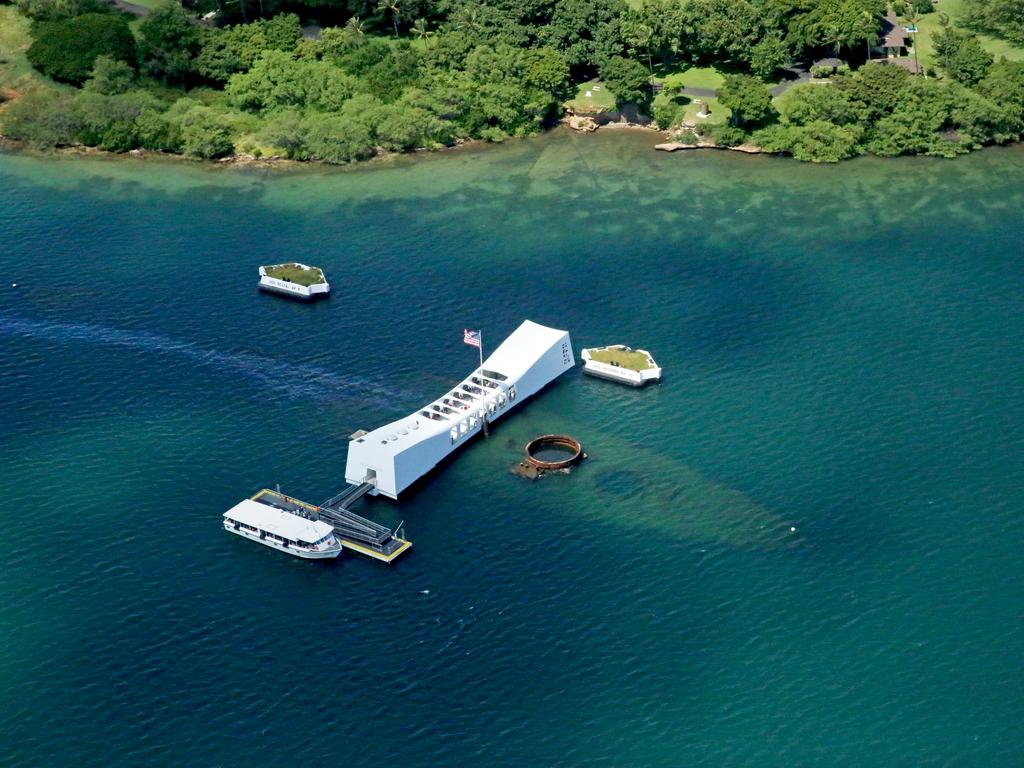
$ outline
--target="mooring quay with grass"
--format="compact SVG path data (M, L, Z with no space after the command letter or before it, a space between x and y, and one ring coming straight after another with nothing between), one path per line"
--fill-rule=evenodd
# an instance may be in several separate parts
M307 301L330 294L330 286L323 272L320 268L294 262L263 266L259 268L259 286L261 290Z
M624 345L612 345L601 347L584 349L581 354L584 364L583 369L586 374L637 387L643 386L649 382L661 380L662 370L656 363L650 353L645 350L636 350Z

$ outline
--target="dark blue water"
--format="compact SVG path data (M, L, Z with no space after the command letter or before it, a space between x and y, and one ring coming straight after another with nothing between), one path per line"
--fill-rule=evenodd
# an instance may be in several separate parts
M657 155L644 135L555 136L360 171L243 171L170 164L0 157L0 468L4 541L0 591L0 766L291 765L924 766L1024 765L1024 572L1019 563L1024 533L1024 274L1021 264L1024 152L993 151L954 161L855 161L833 169L721 154ZM369 501L364 513L391 526L404 520L415 549L391 568L350 555L325 566L292 559L223 532L220 513L265 485L317 503L342 486L347 434L386 422L433 398L474 366L477 352L461 343L463 327L481 327L490 344L527 318L569 330L577 347L621 342L649 349L666 371L663 384L639 391L570 373L401 499ZM332 299L309 306L256 293L256 266L289 258L323 266L334 287ZM574 474L529 482L510 474L527 439L551 431L578 436L590 457Z

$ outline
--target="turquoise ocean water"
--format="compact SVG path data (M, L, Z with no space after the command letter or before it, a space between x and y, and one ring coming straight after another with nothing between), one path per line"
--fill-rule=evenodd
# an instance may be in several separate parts
M0 765L7 766L656 766L1024 766L1024 461L1024 269L1024 150L994 150L954 161L863 159L831 169L717 153L658 155L646 135L603 132L589 138L556 133L541 139L354 170L236 170L170 163L0 156L0 524ZM577 347L622 341L648 347L667 371L662 385L636 392L571 372L396 503L375 499L363 510L388 525L404 520L415 550L391 568L350 555L326 566L292 559L224 533L221 512L266 485L317 503L342 485L347 434L394 419L439 394L476 364L461 329L481 326L489 347L527 318L569 330ZM525 439L550 430L575 434L592 457L575 474L531 483L509 474ZM331 299L308 307L256 293L256 266L288 258L323 265L335 289Z

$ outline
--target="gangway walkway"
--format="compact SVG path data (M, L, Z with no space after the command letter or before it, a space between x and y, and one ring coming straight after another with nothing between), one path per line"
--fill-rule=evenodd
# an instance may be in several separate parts
M321 508L345 508L359 499L375 487L373 483L366 482L359 485L351 485L331 498L321 503Z

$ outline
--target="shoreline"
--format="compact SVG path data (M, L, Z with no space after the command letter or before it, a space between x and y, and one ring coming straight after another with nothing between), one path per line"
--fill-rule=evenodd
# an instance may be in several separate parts
M740 152L744 154L767 154L759 148L748 145L725 147L703 139L693 144L684 144L675 140L675 134L655 126L626 121L613 121L597 125L590 129L581 129L573 126L570 121L575 116L567 115L554 125L530 136L505 138L502 142L490 142L480 139L464 140L453 145L437 148L417 148L409 152L382 152L369 159L342 164L328 163L318 160L296 160L277 155L259 157L245 153L238 153L214 160L189 157L181 154L152 150L136 149L125 152L115 152L82 145L63 146L46 149L33 148L25 142L0 135L0 151L36 157L69 158L81 157L99 159L145 161L164 161L189 165L193 167L279 170L321 168L349 169L378 167L398 160L460 152L482 151L521 141L527 141L562 131L574 135L586 135L598 132L634 132L650 134L652 138L659 137L665 140L652 145L652 149L670 152L682 150L710 149Z
M327 163L319 160L295 160L280 156L258 157L242 152L215 160L196 158L174 153L138 149L121 153L80 145L41 149L28 146L25 142L0 135L0 152L38 158L82 158L117 161L160 162L205 169L220 168L242 170L248 169L274 171L329 169L352 171L393 167L394 163L414 161L418 158L465 153L485 152L520 142L526 142L560 133L575 136L585 136L596 133L627 133L646 134L652 139L651 150L660 154L689 153L695 150L711 150L753 156L780 158L811 166L842 165L850 161L876 156L865 154L833 163L801 162L783 153L768 152L755 145L722 146L701 137L694 143L679 142L675 132L660 129L655 125L623 121L610 121L593 127L581 128L570 124L571 118L584 116L566 115L554 125L530 136L507 138L500 142L490 142L480 139L465 140L450 146L435 148L418 148L408 152L383 152L369 159L342 164ZM1023 141L987 146L950 158L935 158L953 160L995 148L1024 147ZM919 160L929 156L921 155L903 155L885 160Z

